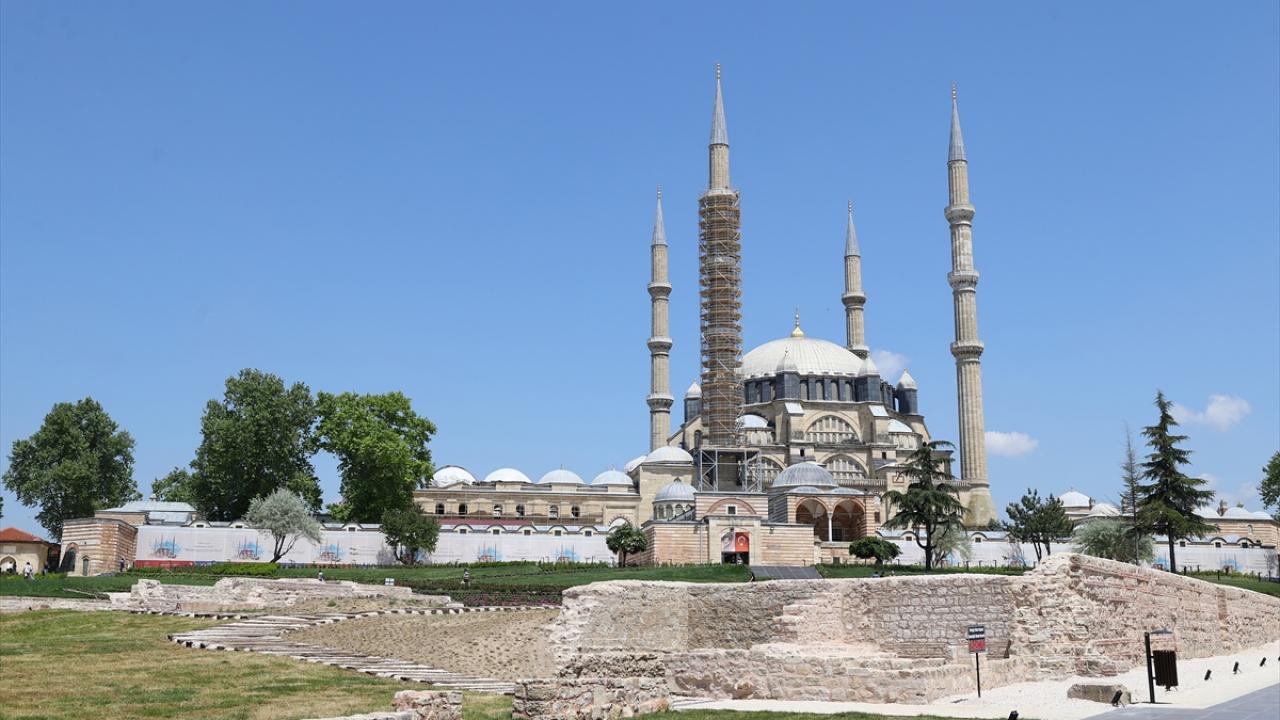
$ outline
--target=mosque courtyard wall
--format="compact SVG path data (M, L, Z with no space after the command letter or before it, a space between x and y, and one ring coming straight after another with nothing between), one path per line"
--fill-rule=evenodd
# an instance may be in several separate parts
M925 702L972 688L972 663L965 640L968 625L985 624L989 649L983 664L984 684L990 687L1034 679L1116 675L1142 663L1143 631L1170 629L1180 657L1210 657L1280 639L1280 599L1116 562L1072 554L1058 554L1023 576L965 574L852 580L776 581L732 585L626 581L595 584L569 590L552 632L562 676L664 675L674 692L702 697L889 702Z

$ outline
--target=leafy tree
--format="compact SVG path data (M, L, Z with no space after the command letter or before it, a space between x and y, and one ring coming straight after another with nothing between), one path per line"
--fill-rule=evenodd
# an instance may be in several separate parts
M1072 524L1060 500L1052 495L1042 501L1036 490L1029 488L1017 503L1011 503L1005 509L1010 521L1003 526L1014 540L1032 544L1037 560L1052 552L1052 543L1057 539L1071 536Z
M936 538L949 527L963 527L964 506L960 502L950 474L940 468L934 457L934 453L953 446L945 441L932 441L924 444L908 457L903 473L910 479L906 492L891 490L884 496L896 512L885 524L886 528L910 528L916 530L916 542L924 551L926 568L933 568Z
M57 403L46 416L39 430L29 438L17 440L13 444L3 482L24 505L41 507L36 518L52 537L59 537L65 519L91 516L97 509L114 506L140 497L132 477L134 441L126 431L121 430L99 403L90 397L74 403Z
M1150 534L1142 534L1135 537L1126 521L1112 519L1100 519L1087 522L1076 528L1072 539L1079 551L1088 555L1132 563L1151 560L1153 556L1153 542Z
M880 566L885 562L892 560L898 556L901 551L900 547L896 544L881 538L871 537L864 537L850 543L849 552L860 559L875 559L875 566Z
M418 552L432 553L437 545L440 528L438 521L422 512L420 505L410 509L388 509L382 516L381 529L401 564L411 565L416 564Z
M196 498L193 491L193 476L187 469L175 467L162 477L152 480L152 494L157 500L175 502L184 502L195 505Z
M940 562L954 555L967 562L972 556L973 551L972 542L968 533L962 525L948 525L939 533L934 545L935 556Z
M1170 413L1171 403L1158 391L1155 403L1160 412L1156 425L1145 427L1142 431L1151 450L1146 462L1142 463L1144 484L1139 487L1138 532L1164 534L1167 540L1171 572L1177 572L1175 549L1177 540L1202 536L1213 531L1214 527L1196 515L1196 509L1213 499L1213 492L1202 488L1204 481L1184 474L1180 467L1189 464L1190 451L1178 447L1178 443L1187 440L1186 436L1172 434L1172 429L1178 425Z
M321 392L318 397L319 423L317 438L319 447L336 455L339 461L342 502L331 508L343 521L374 522L388 510L407 509L412 506L414 489L426 487L433 472L432 461L428 443L436 429L430 421L414 412L408 397L398 391L374 396L349 393L337 395Z
M1277 451L1271 458L1263 470L1264 476L1259 486L1259 493L1264 506L1273 509L1275 518L1280 521L1280 451Z
M1061 500L1051 494L1042 506L1037 524L1040 534L1040 542L1044 544L1046 556L1052 553L1051 544L1059 539L1071 537L1074 525L1066 513Z
M321 537L321 524L312 517L309 503L300 496L287 489L280 488L268 495L252 499L244 519L252 527L266 530L272 537L274 546L271 563L277 562L294 547L297 541L304 537L318 543Z
M233 520L244 516L252 499L283 488L301 496L310 508L319 509L321 495L320 487L310 460L313 428L316 417L315 403L308 387L303 382L287 386L279 376L253 369L246 369L227 380L223 399L208 401L201 423L202 440L192 464L193 472L190 494L198 510L211 520Z
M627 523L624 523L611 530L606 539L607 548L620 556L619 565L625 566L628 555L642 552L647 549L647 539L643 531Z

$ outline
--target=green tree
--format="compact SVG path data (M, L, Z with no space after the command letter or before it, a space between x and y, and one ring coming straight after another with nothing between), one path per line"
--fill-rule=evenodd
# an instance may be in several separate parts
M1121 512L1127 515L1136 525L1137 509L1141 496L1142 468L1138 461L1133 442L1132 434L1126 424L1125 443L1125 458L1121 465L1122 475L1122 488L1120 500Z
M885 528L909 528L916 531L916 542L924 551L926 568L933 568L936 538L949 527L963 527L964 506L960 502L950 474L940 468L933 454L953 445L945 441L932 441L924 444L910 455L902 472L910 479L906 492L891 490L884 495L896 513L885 522Z
M415 506L410 509L389 509L383 515L381 521L381 529L397 558L403 565L416 565L418 552L431 553L436 548L440 529L438 521L422 512L421 506Z
M433 472L432 457L427 444L437 429L430 421L414 412L409 398L398 391L374 396L349 393L337 395L321 392L318 397L319 423L317 434L318 447L337 455L341 477L341 502L333 506L332 511L344 521L375 522L388 510L407 509L412 506L414 489L426 487Z
M184 502L194 505L196 504L196 498L193 491L193 476L187 469L175 467L162 477L152 480L152 494L157 501Z
M962 525L948 525L939 533L934 545L934 551L936 562L944 561L954 555L960 560L967 561L972 557L973 549L972 542L968 532Z
M9 467L2 476L4 484L23 505L41 507L36 518L52 537L60 537L64 520L91 516L96 510L140 498L132 476L134 441L126 431L121 430L100 404L90 397L74 403L59 403L54 405L37 432L28 438L14 441L9 457Z
M1263 478L1259 485L1259 494L1265 507L1272 509L1275 518L1280 522L1280 451L1277 451L1271 458L1263 470Z
M892 560L900 554L901 548L896 544L878 537L864 537L850 543L849 552L860 559L874 559L876 566L880 566L885 562Z
M1064 538L1069 538L1073 531L1074 525L1066 512L1061 500L1051 494L1041 507L1037 523L1039 534L1039 540L1044 546L1046 556L1052 553L1052 543Z
M1204 481L1184 474L1180 467L1189 464L1190 451L1179 447L1179 443L1186 440L1186 436L1173 434L1172 429L1178 425L1170 413L1171 403L1158 391L1155 404L1159 411L1159 417L1156 424L1144 428L1142 432L1151 450L1146 462L1142 463L1144 483L1139 487L1140 498L1138 506L1138 532L1162 534L1166 537L1171 571L1177 572L1175 549L1177 540L1202 536L1213 531L1214 527L1195 514L1198 508L1213 499L1213 492L1203 488Z
M609 550L619 555L619 565L625 567L628 555L639 553L647 550L647 539L643 531L626 522L614 528L608 535L606 539L606 544Z
M1150 535L1144 534L1135 537L1126 522L1114 519L1099 519L1084 523L1075 529L1072 539L1078 550L1085 554L1135 564L1142 561L1150 561L1153 556L1153 542Z
M227 380L223 399L208 401L201 423L202 440L192 464L193 474L190 494L197 509L211 520L233 520L244 516L252 499L283 488L300 495L312 509L320 507L321 491L310 460L316 411L311 392L304 383L296 383L287 387L280 377L253 369L246 369Z
M312 517L309 503L300 496L287 489L280 488L267 495L252 499L243 520L252 527L265 530L273 537L273 555L270 562L275 563L292 549L300 538L306 537L317 544L321 538L321 524Z

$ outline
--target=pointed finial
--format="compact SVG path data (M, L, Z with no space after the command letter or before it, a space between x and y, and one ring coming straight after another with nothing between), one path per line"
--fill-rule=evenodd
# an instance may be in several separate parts
M791 337L804 337L804 334L800 326L800 311L796 306L794 316L794 327L791 333Z
M716 69L716 84L710 144L715 145L719 144L724 145L729 145L724 112L721 85L721 75L720 66L717 62Z
M850 199L847 206L848 210L847 220L846 239L845 257L860 256L860 250L853 219L852 201Z
M655 246L660 245L666 245L665 228L662 204L662 199L661 186L657 185L657 193L655 216L655 223L653 231L651 244Z
M721 67L720 63L716 63L716 79L719 80L721 79Z
M952 89L952 110L948 161L966 161L964 144L960 126L957 101L956 87L953 82Z
M660 201L662 197L662 189L660 184L659 183L656 187L656 195L658 200Z

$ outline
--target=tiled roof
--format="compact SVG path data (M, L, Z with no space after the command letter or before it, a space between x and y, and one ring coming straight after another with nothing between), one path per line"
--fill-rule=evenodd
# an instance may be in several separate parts
M8 527L0 531L0 542L40 543L49 544L44 540L38 537L13 527Z

